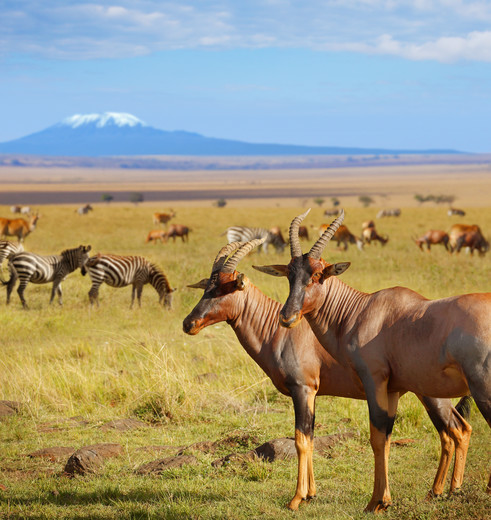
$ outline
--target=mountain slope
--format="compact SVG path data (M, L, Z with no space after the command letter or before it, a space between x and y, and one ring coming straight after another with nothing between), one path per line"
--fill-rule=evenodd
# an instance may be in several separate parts
M436 154L459 153L453 150L401 150L330 147L250 143L239 141L206 137L199 134L183 131L164 131L149 126L131 114L107 112L101 115L97 114L76 115L68 118L57 124L46 129L9 142L0 143L0 153L48 155L55 156L87 156L98 157L102 156L155 155L224 156L285 155L361 155L412 154Z

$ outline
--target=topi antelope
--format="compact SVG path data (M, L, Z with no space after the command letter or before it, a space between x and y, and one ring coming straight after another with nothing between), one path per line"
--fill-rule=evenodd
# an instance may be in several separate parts
M476 248L482 256L483 254L489 250L489 242L484 237L483 233L478 225L456 224L451 226L449 234L449 244L452 251L459 252L462 247L470 247L472 252ZM470 245L466 246L466 241Z
M372 242L379 241L383 247L389 240L387 235L383 236L379 235L376 230L375 226L371 226L362 229L362 239L364 243L370 245Z
M287 265L264 266L259 269L269 274L288 277L290 288L289 295L280 313L280 323L286 327L294 327L305 316L318 340L334 358L362 382L367 398L370 422L370 438L375 460L375 477L372 497L365 510L375 512L385 510L391 503L388 479L388 463L390 440L400 392L409 391L420 394L446 398L471 394L485 419L491 428L491 293L469 294L431 301L408 288L395 287L368 294L351 288L336 278L350 266L348 262L329 264L321 258L322 251L344 219L343 213L337 218L306 254L302 254L297 228L308 212L295 218L290 227L291 262ZM491 478L486 491L491 494Z
M162 224L166 225L170 220L176 216L175 210L171 210L170 213L159 213L157 212L153 214L153 225Z
M359 250L363 252L364 243L362 239L358 237L351 233L347 226L341 225L337 230L333 238L337 243L337 247L340 248L340 245L343 244L343 251L346 251L348 248L348 243L356 245ZM319 228L319 235L321 236L329 226L328 224L322 224Z
M441 230L429 230L421 237L413 240L422 252L424 250L423 245L427 244L426 245L428 253L431 249L431 245L443 244L443 245L448 252L452 252L449 248L449 236L445 231Z
M188 287L204 289L204 295L183 322L183 331L193 336L206 327L222 321L229 323L246 351L268 376L279 391L292 398L295 412L295 441L298 457L298 474L296 494L287 506L295 511L303 500L311 498L316 494L312 460L314 427L314 412L316 395L328 395L361 399L366 399L361 383L351 370L334 360L318 341L307 323L303 320L298 327L291 330L280 326L278 322L281 304L269 298L253 285L245 275L236 271L237 263L255 247L261 244L264 239L257 239L247 242L234 242L222 248L215 259L211 271L212 276ZM465 460L471 428L448 399L435 399L418 396L423 403L440 435L442 447L440 463L431 494L438 495L442 493L455 444L456 456L452 480L452 489L459 487L462 482ZM465 399L458 406L466 407L469 402Z

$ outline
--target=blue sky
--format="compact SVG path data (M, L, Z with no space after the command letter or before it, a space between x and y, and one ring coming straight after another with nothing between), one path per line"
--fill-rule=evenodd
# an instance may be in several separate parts
M132 113L152 126L166 130L188 130L211 136L251 141L319 145L400 148L450 148L475 152L491 152L491 1L435 0L266 0L136 1L86 2L74 0L3 0L0 4L0 143L46 128L71 115L107 111Z

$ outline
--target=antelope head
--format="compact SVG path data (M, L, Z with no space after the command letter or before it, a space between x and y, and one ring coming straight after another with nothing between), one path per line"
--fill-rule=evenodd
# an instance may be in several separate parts
M256 239L248 242L233 242L222 248L215 259L212 268L211 276L187 287L204 289L204 293L200 301L183 321L183 331L188 334L195 335L205 327L223 321L228 321L233 319L236 307L236 301L237 293L244 290L249 282L245 275L236 271L237 263L253 249L263 243L265 239Z
M280 313L280 324L288 328L293 327L299 323L303 315L312 311L317 307L321 286L329 277L340 275L350 266L349 262L330 264L322 259L321 255L325 247L341 224L344 218L343 209L338 216L323 233L312 247L308 253L302 254L298 231L299 226L311 209L296 218L291 223L289 233L291 253L291 262L287 265L253 266L256 270L275 276L286 276L289 282L290 290L287 300Z

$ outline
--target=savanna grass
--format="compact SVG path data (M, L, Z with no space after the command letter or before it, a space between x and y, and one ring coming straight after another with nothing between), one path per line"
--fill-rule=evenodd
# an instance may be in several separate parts
M208 328L193 338L182 333L182 320L200 298L200 292L185 286L209 275L212 261L226 238L221 235L229 225L281 226L286 238L289 221L306 208L179 208L175 220L192 228L189 245L181 242L152 245L143 242L152 225L151 214L166 207L146 205L98 205L88 216L78 216L71 206L43 206L37 230L26 239L25 249L48 255L81 244L91 244L95 251L144 256L162 267L175 291L173 310L159 308L157 293L148 285L143 290L142 308L129 309L131 288L113 289L103 285L100 290L100 308L88 306L89 279L75 272L63 283L64 306L48 305L50 287L28 285L25 295L31 310L23 311L15 291L10 306L0 305L2 352L0 363L0 399L22 402L21 414L0 421L0 485L0 518L283 518L291 514L283 507L293 495L297 461L289 460L270 464L258 461L219 468L211 467L212 460L228 454L224 448L213 454L189 451L197 456L199 464L153 477L136 476L134 469L145 462L174 454L178 447L205 440L220 440L231 434L249 434L258 442L293 434L293 413L290 400L277 392L267 377L246 354L225 322ZM378 231L391 237L387 246L371 245L362 253L352 246L344 253L330 243L323 257L331 261L350 261L353 265L341 278L357 289L369 292L395 285L406 285L432 299L472 291L489 291L490 257L451 256L439 245L429 254L420 252L411 239L431 228L448 229L451 223L443 208L404 208L400 218L376 220ZM424 410L413 395L405 395L401 401L393 437L408 437L416 441L404 448L392 449L390 470L394 503L386 518L442 519L485 519L491 503L484 491L489 469L489 430L474 406L471 422L474 428L463 491L454 497L425 502L439 458L439 440ZM366 518L361 512L371 494L373 459L368 439L368 416L365 402L325 397L317 399L317 436L350 430L357 435L333 448L327 456L314 455L319 497L295 514L298 518ZM64 463L28 458L24 455L43 447L59 445L78 447L101 442L119 442L125 449L124 456L108 461L99 475L69 480L60 475ZM288 262L289 255L272 252L266 256L254 253L238 265L263 292L283 302L288 292L287 280L270 278L252 269L253 264ZM106 421L123 417L140 418L151 427L128 432L99 429ZM346 208L346 225L359 235L361 222L374 217L378 209ZM491 209L470 209L464 221L479 224L486 234L491 227ZM330 221L315 207L305 221L314 239L318 224ZM169 445L176 449L161 453L147 447Z

